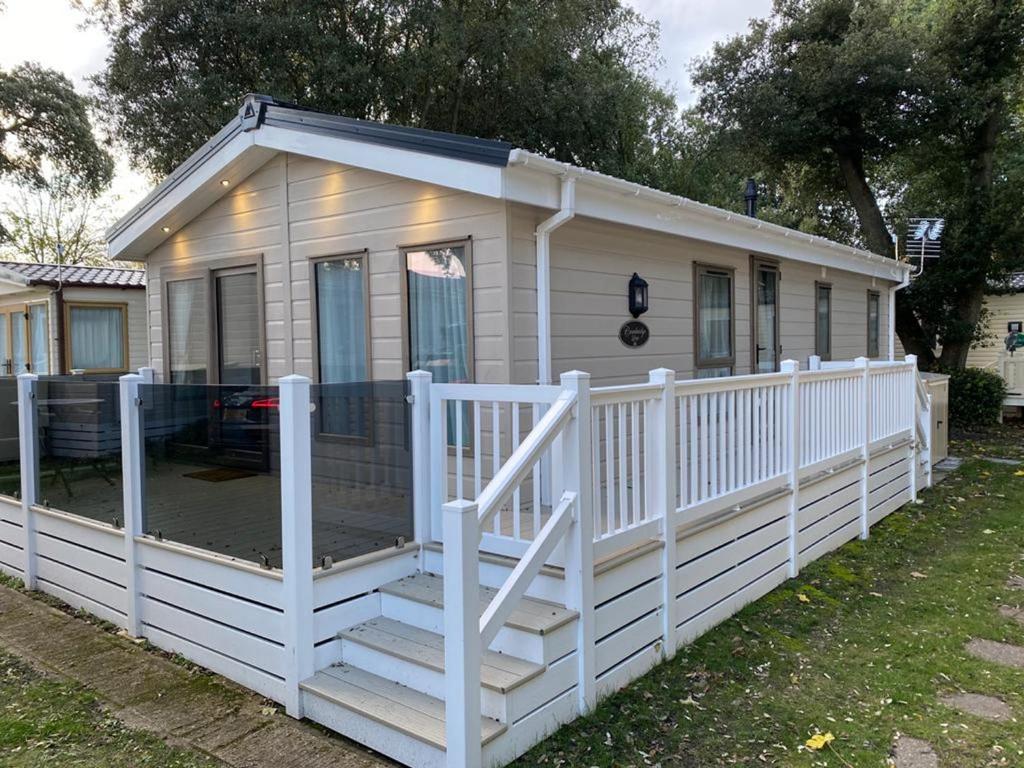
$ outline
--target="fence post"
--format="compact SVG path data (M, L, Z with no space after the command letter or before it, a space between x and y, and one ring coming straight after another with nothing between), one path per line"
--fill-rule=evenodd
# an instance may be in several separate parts
M821 370L821 357L817 355L811 355L808 359L808 370Z
M22 515L23 531L23 580L25 588L31 590L36 589L35 528L34 514L31 508L36 504L39 486L38 439L38 430L36 400L36 387L38 375L30 373L18 374L17 380L19 431L19 447Z
M904 356L908 368L907 375L907 392L903 397L909 397L910 405L908 416L910 420L910 444L909 448L911 501L916 502L918 498L917 477L918 468L917 451L918 398L917 391L917 356L911 354Z
M651 402L651 411L645 426L651 435L651 452L646 458L647 487L649 491L648 503L652 513L662 515L663 559L662 565L663 575L663 651L666 658L672 658L677 650L676 633L677 618L676 601L676 571L677 563L676 514L677 483L675 430L677 421L675 387L675 370L660 368L649 372L649 381L662 387L660 397Z
M862 427L863 431L862 440L862 461L860 485L860 505L861 529L859 538L865 540L870 536L869 503L870 449L872 428L871 421L871 411L870 360L866 357L857 357L854 364L863 371L861 379L860 405L863 409Z
M139 610L138 570L137 572L135 537L143 532L143 485L144 449L142 437L141 400L138 386L146 381L141 374L129 374L120 377L120 400L123 495L123 530L125 550L127 610L127 631L131 637L142 637L142 627Z
M140 383L151 385L155 383L155 369L151 367L140 367L138 370L138 375L142 377L143 381Z
M594 574L594 515L592 449L592 427L590 389L590 373L571 371L561 375L560 382L563 388L574 391L576 395L575 413L562 434L562 456L561 467L564 490L577 493L573 523L566 538L565 581L567 607L578 612L577 634L578 682L578 710L582 715L596 707L596 640ZM560 489L555 489L554 497L561 496Z
M789 483L791 492L789 518L789 577L792 578L798 575L800 569L799 558L798 524L799 502L799 477L801 457L801 432L799 386L799 363L794 360L786 360L781 363L780 372L790 374L789 395L789 428L788 432L789 450Z
M470 768L480 768L482 762L481 741L481 645L479 603L479 568L478 551L481 535L478 518L478 507L475 502L461 499L443 504L444 613L445 701L446 765Z
M430 387L432 380L432 373L420 370L405 374L410 387L411 417L412 491L414 520L414 537L416 542L421 544L431 540L430 448Z
M303 717L299 684L314 674L313 615L313 588L310 397L310 378L298 375L290 375L279 379L280 464L283 588L283 611L285 662L285 703L287 714L297 718Z

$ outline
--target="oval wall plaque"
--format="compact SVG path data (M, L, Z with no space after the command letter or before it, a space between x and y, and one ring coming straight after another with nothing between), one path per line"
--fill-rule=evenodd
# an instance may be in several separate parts
M649 339L650 335L650 331L648 327L644 322L637 320L632 320L624 323L619 330L619 339L626 347L635 348L643 346Z

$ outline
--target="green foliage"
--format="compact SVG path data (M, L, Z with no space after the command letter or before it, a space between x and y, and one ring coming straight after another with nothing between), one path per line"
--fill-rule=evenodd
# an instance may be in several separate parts
M22 64L8 71L0 70L0 179L8 177L20 182L38 186L45 185L44 172L46 162L77 185L91 193L96 194L109 183L113 172L113 161L108 152L99 146L93 134L85 98L76 93L70 81L61 73L32 64Z
M713 54L698 62L694 79L701 91L699 113L720 136L728 136L763 173L763 180L773 192L771 210L791 224L893 256L890 231L902 231L909 216L935 215L947 218L943 258L929 264L923 277L900 295L896 325L906 348L931 365L935 341L942 345L942 365L962 368L979 319L986 281L1023 266L1024 190L1024 5L1017 0L776 0L771 18L753 21L747 33L715 46Z
M949 389L949 416L953 427L970 428L995 424L999 419L1007 389L1005 381L996 373L978 368L948 371L950 376Z
M349 116L508 140L520 146L619 176L659 184L679 126L673 98L655 83L652 72L657 61L656 28L616 0L585 0L502 2L475 0L455 3L414 0L357 0L339 5L310 0L214 0L200 4L184 0L97 0L91 15L109 34L113 50L96 86L111 126L135 159L160 175L169 172L233 116L245 92L262 92L299 104Z

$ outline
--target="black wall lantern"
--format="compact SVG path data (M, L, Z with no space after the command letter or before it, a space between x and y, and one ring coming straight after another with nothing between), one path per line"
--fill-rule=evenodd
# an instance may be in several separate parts
M637 318L648 310L648 283L635 272L629 282L629 311L634 318Z

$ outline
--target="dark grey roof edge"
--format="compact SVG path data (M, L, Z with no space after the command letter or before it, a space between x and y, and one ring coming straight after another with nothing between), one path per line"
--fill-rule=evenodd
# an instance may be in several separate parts
M81 265L62 265L63 279L57 278L61 265L50 263L0 261L0 269L13 273L24 279L26 287L59 285L79 287L135 288L142 289L146 288L146 272L142 269L134 269L111 266ZM83 273L89 275L88 279L83 278Z
M473 137L424 129L399 126L345 117L278 100L264 94L247 94L242 101L237 118L233 119L162 181L106 233L108 240L125 230L207 159L239 134L266 125L302 130L323 135L341 136L364 142L501 167L507 166L513 145L507 142Z

